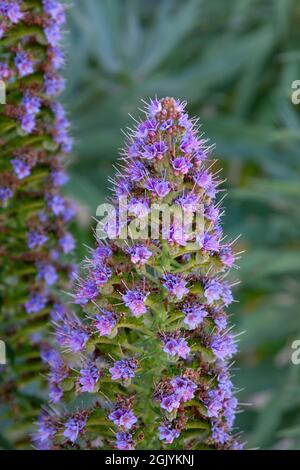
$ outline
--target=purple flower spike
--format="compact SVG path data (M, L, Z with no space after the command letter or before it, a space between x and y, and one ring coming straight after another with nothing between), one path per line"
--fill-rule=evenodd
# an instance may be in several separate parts
M72 265L66 255L73 249L74 239L64 239L71 214L71 204L62 197L60 188L68 181L65 172L67 154L71 147L69 132L70 126L62 106L57 103L57 93L63 89L64 79L57 73L64 63L64 55L57 44L62 35L61 27L65 20L65 7L60 0L27 1L23 0L0 0L0 33L1 45L0 80L5 82L9 99L1 105L1 114L7 124L1 130L1 149L7 157L0 170L1 240L1 263L6 266L3 287L13 326L8 329L6 320L0 329L0 336L5 332L7 344L20 359L1 374L2 385L8 392L1 399L5 408L9 409L13 403L17 411L15 420L8 420L11 433L10 444L13 448L19 439L18 428L29 429L30 425L28 402L21 394L25 376L30 389L33 383L39 396L44 396L47 385L45 376L48 370L49 403L53 404L62 401L64 387L62 383L69 375L70 369L62 355L60 359L43 351L56 341L51 320L57 322L59 328L65 319L66 312L58 312L64 293L70 289ZM57 421L55 412L53 416L42 412L34 445L39 449L52 449L54 434L65 420ZM67 326L60 339L64 349L79 351L88 341ZM30 448L30 432L22 434L22 446ZM33 414L37 413L38 401L32 401L30 407ZM22 341L15 342L11 339L17 332ZM14 383L14 396L10 385L12 378Z
M227 274L234 261L230 243L225 244L221 221L224 211L216 199L220 182L210 170L213 166L208 160L212 147L198 132L197 120L190 119L185 110L186 103L172 98L154 99L145 108L145 118L128 131L129 137L121 153L121 163L114 182L111 200L113 219L100 223L106 236L84 261L74 296L80 312L73 318L68 313L63 316L63 325L56 327L56 336L66 353L64 366L52 367L51 383L63 389L68 388L61 399L59 423L54 442L62 443L61 435L65 432L62 405L73 405L75 396L83 391L95 395L81 405L91 417L83 438L75 441L79 449L104 448L126 450L156 448L197 449L201 447L219 451L240 448L233 431L234 419L238 405L229 371L229 362L236 351L235 339L231 331L226 308L233 300ZM64 111L55 105L53 113L57 126L55 138L58 143L68 125ZM59 372L68 374L68 379L60 386ZM55 159L52 170L59 171L62 165ZM69 449L70 441L59 446ZM92 423L99 424L97 433ZM49 224L49 215L44 224Z

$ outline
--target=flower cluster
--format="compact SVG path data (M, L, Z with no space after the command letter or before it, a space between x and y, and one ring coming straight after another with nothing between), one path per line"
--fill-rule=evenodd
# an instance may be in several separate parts
M67 224L74 216L74 207L61 193L61 188L68 180L65 168L67 154L71 151L72 140L68 133L70 125L63 107L55 101L63 83L58 71L64 64L64 56L59 46L62 25L65 21L65 7L57 0L43 0L32 2L17 0L0 0L0 36L1 40L0 63L0 78L6 84L6 105L1 105L0 210L1 277L4 281L5 296L0 321L0 336L6 338L12 350L17 350L18 360L25 362L19 367L24 376L20 382L29 382L37 377L41 378L45 367L36 353L40 344L45 364L50 362L55 371L50 381L52 399L56 402L61 393L58 388L58 369L63 368L58 359L44 352L43 347L47 334L49 314L54 319L59 304L57 294L69 285L75 272L66 256L75 249L74 239L67 229ZM18 373L7 368L3 383L9 383L12 372L14 386L18 387ZM20 419L15 416L15 425L24 417L20 410ZM11 316L14 316L14 329L11 328ZM30 367L26 373L26 363Z
M62 355L72 368L72 374L62 383L63 395L61 401L64 406L76 396L87 391L95 396L93 402L85 407L87 415L85 428L80 430L75 444L81 448L154 449L167 448L188 448L235 449L241 447L232 431L237 402L230 378L228 362L236 350L235 339L228 324L228 316L225 309L233 300L227 273L236 261L231 242L225 243L220 220L222 212L216 199L220 182L207 168L212 168L212 162L206 163L211 149L205 139L198 137L196 121L190 119L185 111L185 104L172 98L151 101L145 109L146 118L135 126L125 148L116 178L113 198L120 227L132 228L132 221L141 227L144 235L138 239L129 236L126 240L116 237L104 241L97 238L97 244L86 261L74 295L74 303L80 306L79 312L57 327L57 337L63 348ZM158 237L145 236L145 227L150 229L152 223L148 219L153 204L158 202L181 208L188 216L195 212L203 215L203 224L188 232L185 224L180 230L173 218L170 228L157 222ZM58 411L55 436L51 437L53 447L70 448L70 443L61 439L71 418ZM128 220L123 223L120 211L119 197L127 198ZM110 232L110 223L103 223L104 231ZM84 431L84 439L79 438Z

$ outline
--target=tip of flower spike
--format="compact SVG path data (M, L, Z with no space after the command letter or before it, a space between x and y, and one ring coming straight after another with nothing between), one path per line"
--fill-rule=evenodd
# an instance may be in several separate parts
M165 116L167 115L171 118L176 116L177 113L181 113L184 109L186 105L186 101L181 101L172 97L165 97L160 99L156 98L154 99L150 99L149 102L142 100L145 104L146 112L147 113L152 116L156 116L160 113Z

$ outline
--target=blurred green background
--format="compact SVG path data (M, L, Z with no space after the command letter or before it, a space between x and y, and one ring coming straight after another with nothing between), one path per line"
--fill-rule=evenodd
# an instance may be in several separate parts
M123 140L121 129L132 123L128 113L136 115L142 98L172 96L187 100L189 112L200 117L207 136L216 142L216 153L229 193L226 202L227 215L224 220L225 230L231 236L242 234L236 249L246 251L234 276L242 281L235 291L236 302L232 311L232 318L238 332L246 331L240 338L240 353L236 360L235 383L240 388L239 399L245 406L237 421L250 447L286 449L300 449L300 367L291 363L292 341L300 339L299 290L300 270L300 188L299 179L300 107L291 103L292 82L300 78L300 0L73 0L69 13L68 30L65 37L67 61L65 73L68 85L64 100L70 112L76 144L74 161L70 167L71 179L67 191L79 204L79 215L74 230L79 239L78 259L85 255L84 243L92 245L92 217L108 191L107 177L113 174L113 167Z

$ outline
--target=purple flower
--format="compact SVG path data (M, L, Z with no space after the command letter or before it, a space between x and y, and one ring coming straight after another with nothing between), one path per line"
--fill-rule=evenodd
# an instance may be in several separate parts
M220 301L221 299L224 303L226 307L227 306L231 303L232 303L233 299L232 293L229 285L225 282L221 282L216 279L211 279L205 283L205 289L204 294L209 304L213 304L216 301Z
M11 188L7 187L0 187L0 200L5 203L5 202L13 196L13 192Z
M174 390L174 392L180 400L186 402L190 400L194 397L197 386L193 381L181 377L177 377L173 379L170 382Z
M51 172L51 176L52 180L54 186L59 187L63 186L69 179L68 175L66 174L64 170L54 170Z
M193 213L197 212L199 205L199 196L194 193L190 193L181 197L176 200L176 204L180 204L180 205L184 211Z
M218 330L224 330L228 327L227 326L228 323L226 314L225 314L221 312L216 312L215 316L214 317L214 321L216 326Z
M100 377L100 372L98 368L93 364L89 364L85 366L87 367L81 369L80 371L80 375L79 382L81 386L81 391L84 392L89 392L93 393L95 391L95 387Z
M134 414L130 410L119 408L117 408L117 409L108 415L109 419L114 422L117 426L125 428L126 430L130 430L137 421L137 419Z
M235 257L230 246L226 246L226 245L222 247L221 246L220 254L220 258L222 262L225 266L230 268L234 265Z
M50 59L52 67L56 71L63 67L65 63L65 59L64 54L58 47L54 46L55 47L50 47L48 51L48 55Z
M174 410L178 409L180 405L180 398L175 394L171 394L173 395L170 395L163 397L160 403L160 407L163 409L168 410L166 411L171 412Z
M27 114L23 116L21 120L21 127L24 132L28 134L32 133L36 125L36 122L35 115L31 114Z
M54 22L60 25L62 25L65 21L65 14L63 5L57 0L43 0L43 6L46 13L46 14L50 16L53 21Z
M180 436L180 431L176 429L172 428L171 428L169 424L167 426L166 424L164 425L159 426L158 431L159 429L159 439L164 441L168 444L172 444L174 440Z
M26 92L23 97L22 102L23 105L27 114L30 115L35 115L40 112L41 104L41 100L37 96L33 95L29 92Z
M173 339L172 338L164 340L164 346L163 351L170 355L171 356L178 356L184 359L186 359L190 353L190 349L185 339L181 338L177 339Z
M15 24L16 24L23 18L24 14L21 10L19 5L18 2L14 1L12 1L11 4L8 4L7 9L7 15L11 22Z
M190 330L192 330L196 328L200 325L201 325L204 319L208 314L208 312L204 309L202 305L201 305L197 303L188 304L189 303L185 304L183 308L183 312L185 315L183 322L188 326Z
M236 343L235 342L233 336L229 333L227 333L222 336L216 335L212 338L211 345L212 350L215 355L218 359L223 360L231 358L237 351Z
M210 221L214 223L215 223L219 220L220 216L220 212L219 209L212 204L211 204L207 206L206 205L204 213L206 218Z
M186 154L191 154L196 151L197 151L199 146L199 142L195 135L191 132L189 132L185 134L181 141L180 148L180 150Z
M166 121L161 124L160 128L162 131L166 131L171 128L173 124L173 120L171 119L167 119Z
M42 347L41 352L41 357L43 361L44 362L50 365L51 367L58 364L60 365L62 362L61 356L60 355L56 350L52 348L47 346L48 347Z
M228 283L223 283L222 295L222 299L225 305L226 306L230 305L233 301L233 298L231 289Z
M112 255L112 251L110 247L103 244L100 244L93 252L93 261L96 263L102 262L101 263Z
M9 67L7 63L3 62L0 62L0 80L6 80L10 78L12 73L12 72Z
M174 295L177 299L181 300L189 291L186 287L187 281L180 275L166 274L164 277L164 284L163 282L164 287L168 290L170 294Z
M61 388L56 384L49 384L49 396L50 402L54 404L58 404L61 400L63 396L63 392Z
M50 373L49 378L51 384L56 385L63 381L64 379L68 377L69 373L69 368L63 360L61 355L57 351L52 348L47 347L41 349L41 357L43 361L49 365L50 369Z
M228 429L232 429L235 420L235 416L236 410L238 403L237 399L233 396L230 396L224 400L224 415Z
M135 372L134 372L137 367L137 365L132 360L126 359L121 359L123 360L116 361L113 366L109 369L110 375L111 373L112 380L127 380L134 377L135 376Z
M222 391L218 389L213 389L215 390L210 390L208 393L207 399L203 400L207 408L207 413L209 417L211 417L218 418L222 409L223 405L224 396Z
M163 198L164 197L169 193L171 189L169 184L167 181L159 180L155 182L154 186L154 190L156 194L159 198Z
M164 154L167 152L168 148L166 144L162 141L160 141L144 146L143 149L140 154L141 157L148 160L151 160L155 158L159 159L159 160L163 158Z
M59 302L56 302L53 306L52 310L50 314L53 321L62 320L64 320L63 319L67 312L67 309L65 305Z
M65 199L61 196L57 194L53 195L49 195L47 198L48 205L50 210L52 211L55 216L59 216L59 215L63 214L63 213L65 209Z
M184 175L188 173L189 170L192 165L191 164L186 158L182 157L179 157L172 161L172 165L175 171L176 176L177 175L180 174Z
M213 182L212 175L205 170L199 172L194 176L194 180L198 187L202 188L205 192L210 198L214 198L216 194L216 192L215 183Z
M218 236L212 233L205 233L204 236L203 243L203 249L211 252L218 252L220 247L220 241Z
M62 219L65 223L71 221L74 217L76 213L76 209L73 203L71 205L69 201L66 201L66 204L65 211L62 216ZM75 243L74 241L74 245L75 247Z
M82 433L86 425L87 419L87 418L79 414L72 417L71 417L66 421L65 425L65 429L63 435L67 438L73 443L76 441L80 433Z
M90 301L95 299L98 295L98 289L94 279L90 278L86 279L86 280L82 281L78 288L76 293L75 296L75 303L77 304L84 305L88 303Z
M71 351L75 353L83 350L86 344L89 339L89 333L76 317L65 317L64 322L57 327L56 334L56 338L59 344L66 347Z
M25 52L21 51L16 54L15 59L15 64L17 68L20 77L23 77L33 73L34 71L33 67L33 63L29 56L30 55Z
M60 76L55 74L47 74L45 77L45 91L46 95L52 97L62 92L64 88L65 84L65 80Z
M205 288L204 294L209 304L211 304L221 299L223 290L223 286L221 282L215 279L211 279L206 283Z
M145 293L140 290L129 290L126 292L127 293L122 295L122 298L126 306L130 309L132 313L135 317L139 317L147 312L147 309L145 305L145 301L150 293Z
M44 279L47 285L51 286L52 285L56 283L58 279L58 276L55 267L49 264L40 263L39 262L37 266L38 270L38 279Z
M133 441L132 436L130 433L118 432L116 435L116 448L119 450L134 450L134 445Z
M156 158L161 159L166 152L167 152L168 148L168 146L162 141L157 141L159 142L155 142L153 145L156 151Z
M133 198L129 201L128 206L128 210L138 218L144 218L149 212L149 206L148 202L142 199Z
M151 118L143 122L138 126L136 134L137 138L145 139L149 136L147 135L153 135L155 132L157 128L157 125L156 120Z
M49 44L54 47L58 45L60 41L62 36L60 27L59 25L55 23L52 23L50 24L44 28L44 32L46 37Z
M145 167L143 163L137 160L131 162L128 168L128 174L131 180L135 182L141 181L146 175L146 171Z
M131 262L135 264L139 264L143 265L147 263L148 259L152 256L152 252L148 250L145 246L141 245L136 245L130 249L129 252L131 256Z
M93 269L93 276L97 287L101 287L107 283L112 274L112 270L106 266L104 265L98 265L97 267Z
M114 328L117 322L116 323L115 315L111 312L107 310L103 309L101 309L101 316L100 314L96 315L96 318L95 325L97 329L100 334L100 336L107 336L111 335L112 331Z
M192 122L191 121L186 113L183 114L182 113L178 120L178 125L185 129L185 130L190 132L192 130L193 126Z
M156 117L154 116L162 111L162 105L160 101L156 99L154 100L151 99L149 104L147 108L148 111L151 117Z
M46 444L54 438L56 431L56 424L54 419L50 414L46 412L42 412L38 420L37 427L37 432L33 439L36 441L40 444Z
M217 378L218 382L218 385L220 389L228 395L231 396L233 387L233 385L230 379L229 373L227 368L225 367L226 368L222 368L221 372L219 373Z
M37 313L44 309L47 303L47 297L45 294L41 294L35 293L37 294L32 294L28 301L24 304L27 313L29 314L33 313Z
M225 431L223 427L217 423L213 423L212 430L212 439L219 444L224 445L229 438L229 434Z
M188 234L186 234L184 228L181 223L178 223L178 221L175 221L175 224L171 224L170 227L167 227L167 231L163 229L163 237L167 239L169 245L173 245L175 243L181 246L186 246L187 242L189 238Z

